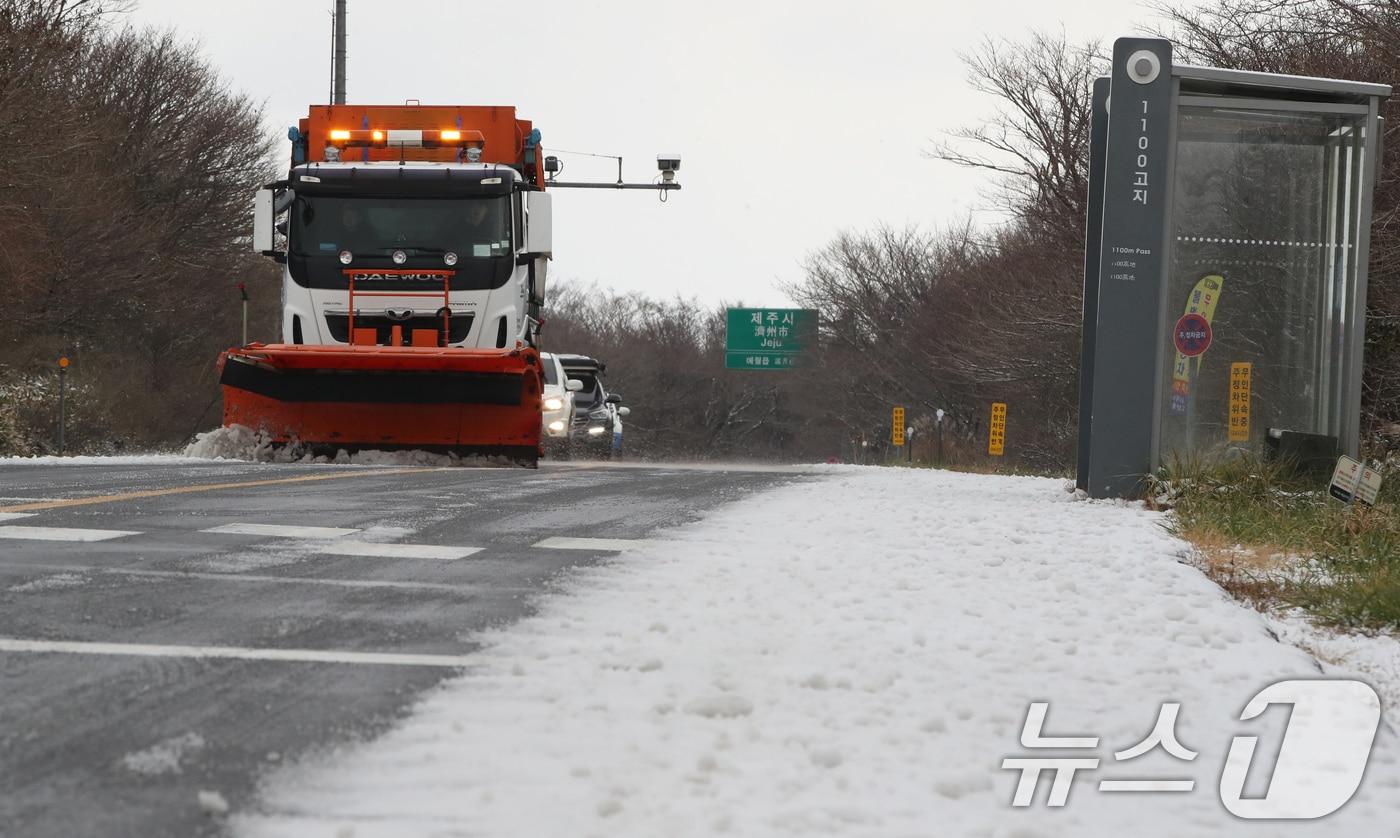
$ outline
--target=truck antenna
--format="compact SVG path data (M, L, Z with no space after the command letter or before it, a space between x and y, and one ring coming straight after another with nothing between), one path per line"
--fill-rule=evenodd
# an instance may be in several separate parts
M333 87L332 104L343 105L346 101L346 10L347 0L336 0L335 9L334 31L333 72Z

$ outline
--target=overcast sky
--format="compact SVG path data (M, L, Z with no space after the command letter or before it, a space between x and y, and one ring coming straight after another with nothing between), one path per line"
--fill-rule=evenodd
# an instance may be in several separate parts
M684 189L662 205L653 193L559 189L555 197L555 277L659 295L769 305L787 301L780 285L800 278L802 259L843 230L869 229L877 224L943 226L978 210L986 176L920 156L944 132L979 121L995 103L969 91L958 55L988 37L1021 39L1033 28L1065 32L1073 42L1135 34L1155 20L1143 4L1110 0L1047 3L1042 0L705 0L536 0L516 4L425 0L349 0L348 99L356 103L512 104L542 131L545 148L624 155L627 180L651 181L657 152L679 152ZM329 94L330 0L141 0L130 21L174 28L200 42L233 86L265 101L269 122L282 131ZM615 163L563 154L569 179L614 179Z

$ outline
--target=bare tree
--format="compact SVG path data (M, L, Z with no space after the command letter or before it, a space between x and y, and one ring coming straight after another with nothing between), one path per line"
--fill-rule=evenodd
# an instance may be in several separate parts
M958 130L926 154L931 158L992 172L1000 176L995 200L1012 217L1042 229L1071 248L1082 242L1082 222L1087 191L1088 145L1090 110L1088 92L1091 81L1104 67L1097 41L1071 46L1064 37L1035 33L1024 43L988 40L976 51L963 56L971 88L997 98L997 113L983 124Z
M0 390L45 378L60 351L75 358L71 380L82 385L74 405L83 422L69 437L79 445L113 439L148 445L181 441L218 392L212 369L217 352L238 340L236 281L254 281L255 327L276 322L276 273L246 250L250 195L271 176L271 137L257 103L230 90L196 50L168 32L116 28L115 14L130 4L92 0L0 0L0 136L7 153L0 157L0 275L13 315L0 321ZM31 396L16 415L31 430L30 448L46 444L52 424L49 389L23 386Z

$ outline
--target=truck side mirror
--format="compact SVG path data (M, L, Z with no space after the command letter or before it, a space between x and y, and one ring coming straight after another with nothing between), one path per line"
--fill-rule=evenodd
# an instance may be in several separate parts
M254 252L265 255L271 254L274 250L274 191L270 188L259 189L255 195L252 246Z
M526 215L525 250L527 253L552 257L552 210L551 203L552 195L538 191L524 192Z
M615 393L608 395L605 399L605 403L616 405L622 403L622 397Z
M568 392L578 392L582 390L584 386L582 381L578 379L566 379L565 388Z

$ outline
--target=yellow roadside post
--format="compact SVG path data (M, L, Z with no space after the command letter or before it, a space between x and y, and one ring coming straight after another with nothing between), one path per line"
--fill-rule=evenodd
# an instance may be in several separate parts
M988 453L992 456L1004 456L1004 438L1006 422L1007 407L1006 403L994 402L992 406L989 430L989 440Z
M1250 436L1251 389L1252 362L1236 362L1231 364L1230 375L1228 438L1230 442L1241 442L1248 441Z

